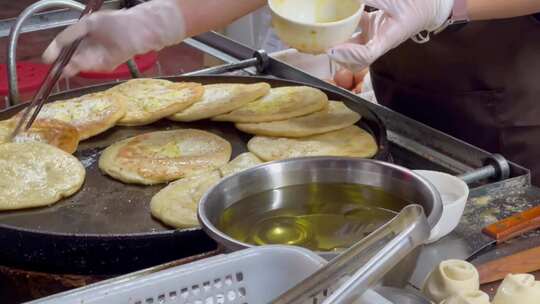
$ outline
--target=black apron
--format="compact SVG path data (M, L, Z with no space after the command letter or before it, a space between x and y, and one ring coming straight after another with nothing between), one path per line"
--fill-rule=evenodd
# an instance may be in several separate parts
M532 170L533 183L540 185L540 96L540 21L537 15L502 20L470 23L464 26L457 26L435 36L426 44L419 44L409 41L385 55L371 66L372 82L378 101L394 110L493 153L499 153L511 160Z

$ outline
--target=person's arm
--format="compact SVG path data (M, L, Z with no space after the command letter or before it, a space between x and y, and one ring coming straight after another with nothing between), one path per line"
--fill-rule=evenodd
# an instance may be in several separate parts
M47 63L51 63L56 59L63 48L80 38L84 39L64 71L64 77L70 77L81 71L103 71L112 70L135 55L161 49L180 42L186 38L214 29L220 28L264 5L266 0L152 0L131 8L113 11L99 11L88 16L61 32L49 46L43 54L43 60Z
M454 6L454 0L365 0L366 5L377 8L376 12L366 13L362 17L360 26L362 30L361 34L348 43L337 46L328 51L329 56L337 62L354 71L362 70L375 61L384 54L422 31L435 31L443 26L450 16ZM528 15L540 12L540 0L467 0L468 16L470 20L476 20L497 19Z
M186 26L186 32L188 37L194 36L208 31L224 27L239 18L265 5L268 0L175 0L179 2L184 15Z
M509 18L533 14L539 12L540 12L540 0L468 0L467 7L468 5L468 13L471 20L485 20Z

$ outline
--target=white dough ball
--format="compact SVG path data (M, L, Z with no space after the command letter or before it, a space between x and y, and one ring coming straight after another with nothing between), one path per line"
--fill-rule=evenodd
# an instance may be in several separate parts
M536 304L540 303L540 281L535 281L535 276L528 274L517 274L513 275L511 274L506 276L506 277L498 288L493 304Z
M474 266L466 261L458 260L447 260L440 263L431 273L425 283L422 291L428 298L437 303L450 297L468 292L471 292L479 290L479 276L478 272Z

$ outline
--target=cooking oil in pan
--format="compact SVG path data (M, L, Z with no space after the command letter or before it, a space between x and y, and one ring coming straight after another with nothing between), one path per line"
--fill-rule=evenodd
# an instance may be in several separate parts
M331 251L342 250L349 247L388 221L407 204L404 200L398 198L376 187L352 184L332 183L315 183L301 185L289 186L259 193L238 201L225 210L219 222L219 228L228 235L241 242L257 245L274 244L283 244L300 246L316 251Z

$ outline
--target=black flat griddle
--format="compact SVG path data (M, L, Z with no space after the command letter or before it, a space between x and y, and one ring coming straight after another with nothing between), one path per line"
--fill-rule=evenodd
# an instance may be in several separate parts
M110 178L101 173L97 164L101 151L114 142L146 132L186 128L195 128L211 132L228 140L233 148L233 157L247 151L246 143L252 136L238 131L233 124L207 121L184 123L163 120L148 126L138 127L116 127L102 134L80 143L78 150L75 154L85 166L87 174L85 184L78 193L49 207L9 212L0 212L0 265L50 273L93 274L106 275L124 273L215 249L216 245L201 229L172 229L151 218L149 204L150 198L164 186L151 186L127 185ZM321 89L332 99L345 102L347 106L362 115L362 120L357 124L372 134L378 142L379 150L376 159L387 160L389 156L385 129L380 119L368 109L336 92ZM270 77L221 76L168 77L163 79L175 81L192 81L204 84L219 83L250 83L265 81L274 87L304 84ZM53 95L50 100L65 99L110 88L117 83L94 86ZM9 118L24 107L20 105L0 112L0 120Z

